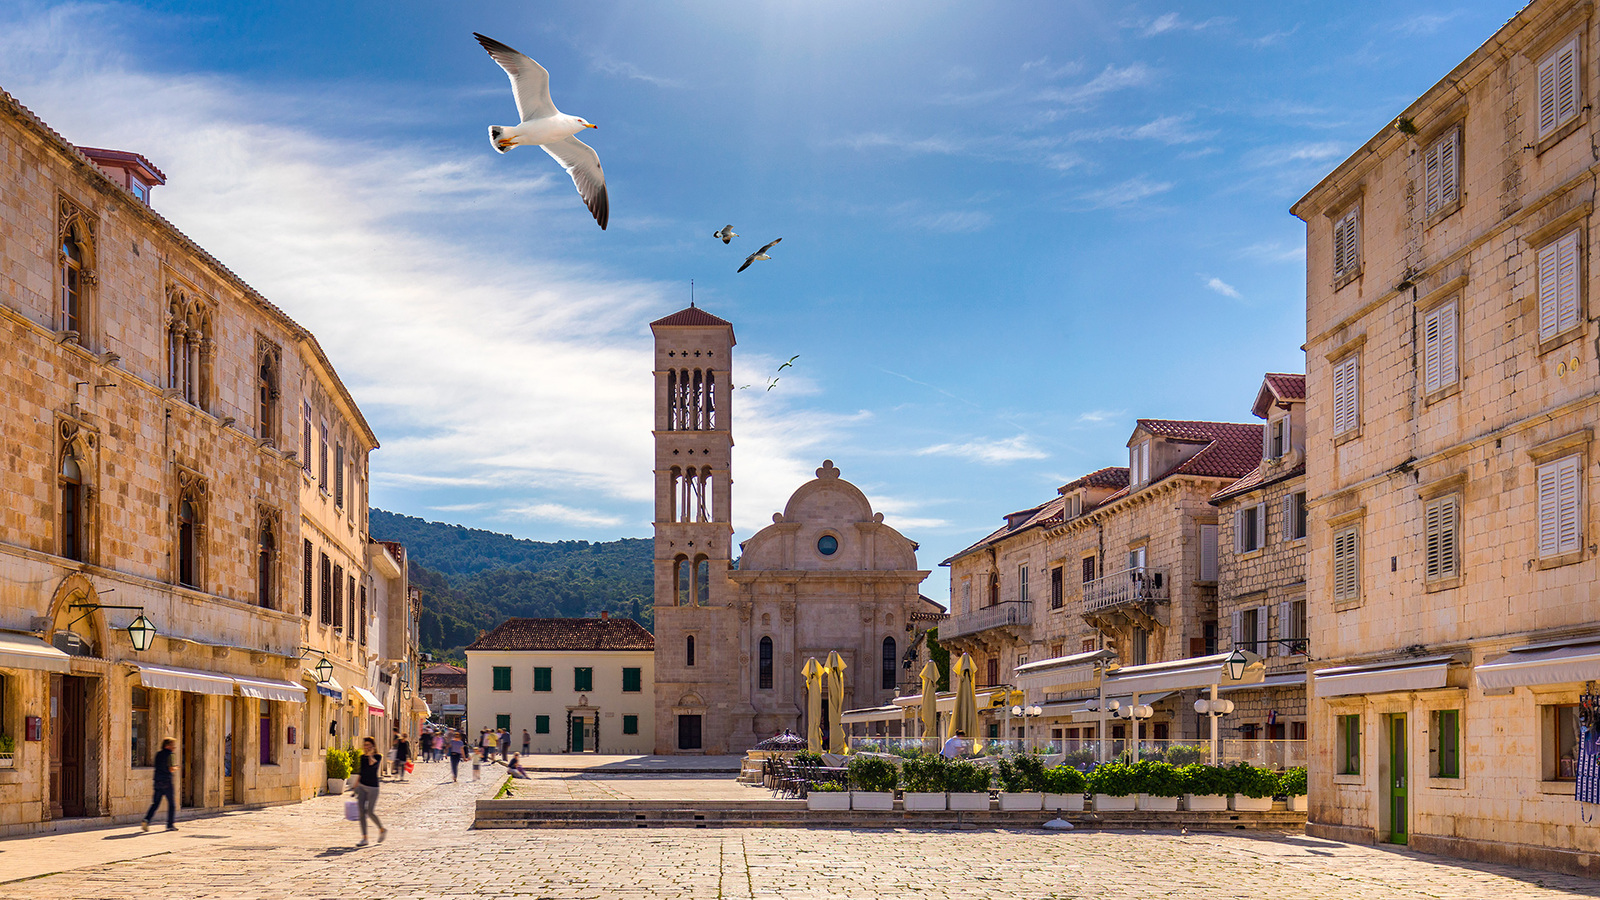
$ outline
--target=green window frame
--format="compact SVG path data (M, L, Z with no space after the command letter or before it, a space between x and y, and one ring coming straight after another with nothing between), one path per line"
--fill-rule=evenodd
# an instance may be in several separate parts
M1461 741L1460 728L1460 711L1455 709L1437 710L1432 713L1432 776L1440 778L1459 778Z
M642 669L638 667L625 667L622 671L622 690L626 693L633 693L642 692Z
M1362 732L1360 714L1337 716L1337 774L1346 775L1360 775L1360 770Z
M496 714L496 728L509 730L511 726L511 716L508 714Z
M536 667L534 670L534 692L552 692L552 669L549 667Z
M574 691L587 692L593 691L593 671L592 667L574 667Z
M535 733L540 734L546 734L550 733L550 717L547 715L537 715L535 719Z
M507 692L511 690L511 667L507 666L497 666L493 668L493 690L499 692Z
M639 733L638 728L638 715L624 715L622 725L622 733L626 735L636 735Z

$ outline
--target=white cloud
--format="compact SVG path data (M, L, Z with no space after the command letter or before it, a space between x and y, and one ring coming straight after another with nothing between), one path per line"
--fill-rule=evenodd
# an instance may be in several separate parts
M654 75L646 72L631 62L611 58L596 54L591 56L590 64L593 69L603 73L640 81L659 87L668 88L682 88L682 83L673 79Z
M990 465L1002 464L1024 460L1045 459L1048 454L1033 446L1025 435L1018 435L1010 438L999 440L980 440L961 443L941 443L913 451L920 456L949 456Z
M1153 182L1141 175L1085 194L1083 198L1096 208L1119 208L1129 206L1148 198L1169 191L1174 185L1169 182Z
M1414 36L1424 36L1434 34L1444 25L1462 15L1461 11L1457 10L1446 13L1422 13L1410 16L1394 24L1392 30L1402 34Z
M1246 155L1245 162L1253 167L1266 168L1294 164L1320 162L1342 156L1347 152L1343 143L1331 141L1310 142L1262 148L1252 151Z
M1126 413L1121 410L1101 410L1097 409L1080 413L1076 420L1077 424L1099 424L1119 418Z
M1079 129L1069 133L1068 140L1078 142L1117 140L1152 140L1171 145L1193 143L1211 136L1215 132L1197 132L1187 128L1191 116L1164 116L1139 126L1107 126L1089 129Z
M1155 80L1156 72L1141 62L1135 62L1123 67L1109 65L1091 80L1083 84L1071 87L1051 89L1043 92L1040 98L1070 109L1082 107L1108 93L1149 84Z
M1240 249L1238 253L1240 257L1256 259L1267 262L1288 262L1305 261L1305 247L1303 242L1287 245L1275 242L1259 242Z
M582 526L613 526L622 524L623 518L598 512L593 510L581 509L555 503L537 503L509 507L504 510L504 517L523 519L533 521L549 521Z
M1240 299L1241 295L1236 288L1228 284L1217 277L1210 277L1205 279L1205 286L1209 289L1224 296L1235 299ZM1202 274L1201 278L1206 278Z

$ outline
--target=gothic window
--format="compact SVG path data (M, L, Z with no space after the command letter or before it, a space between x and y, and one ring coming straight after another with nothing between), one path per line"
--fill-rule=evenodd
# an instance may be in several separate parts
M704 406L703 399L704 395L703 388L703 375L701 370L695 369L693 375L693 390L691 412L691 429L699 430L704 427L703 422Z
M61 539L60 554L68 559L79 560L84 559L83 546L84 517L83 512L84 487L82 471L78 459L70 448L64 455L59 474L61 505Z
M695 637L689 634L686 638L685 654L686 666L691 667L696 666L696 656Z
M274 440L278 437L279 395L279 363L282 352L274 345L262 340L257 375L257 437L263 440Z
M213 349L210 314L204 304L190 299L184 291L174 286L169 286L168 351L168 387L188 403L205 409L211 390L211 370Z
M188 586L196 586L196 538L197 514L193 503L188 499L182 499L179 504L178 521L179 525L178 548L178 579L180 584Z
M276 543L273 532L273 524L270 516L263 514L260 523L257 548L257 583L258 605L264 608L273 608L272 593L274 585L273 568L275 557Z
M897 666L898 660L896 643L893 637L885 637L882 646L881 675L881 688L887 690L895 688L897 684Z
M93 226L85 210L63 197L59 201L58 223L59 299L55 317L58 330L71 333L71 337L84 345L90 319L91 288L96 283L93 267L94 243Z
M683 488L683 473L679 467L674 466L670 469L669 478L669 490L668 507L665 519L669 522L678 521L679 493Z
M698 470L697 475L691 479L689 485L693 494L695 510L695 516L694 521L701 522L712 521L708 511L711 474L709 468L703 467ZM686 516L685 521L689 521Z
M70 232L65 237L61 248L62 266L61 279L62 295L61 322L64 330L79 332L81 328L81 321L83 294L82 274L83 270L83 256L80 244Z
M677 369L667 371L667 413L666 430L678 430L677 413Z
M705 393L703 407L705 411L704 420L706 429L715 429L717 425L717 412L715 404L715 380L714 371L707 369L705 380Z
M773 648L773 642L770 636L763 636L759 643L758 672L758 689L773 689L773 673L774 669Z

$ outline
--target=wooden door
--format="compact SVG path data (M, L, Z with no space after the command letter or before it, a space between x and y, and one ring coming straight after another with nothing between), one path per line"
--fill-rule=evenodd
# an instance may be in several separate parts
M680 750L698 750L702 748L701 715L678 715L678 742Z
M85 791L85 766L88 705L86 701L85 679L73 676L63 676L61 680L60 713L60 797L61 815L68 817L80 817L87 814Z
M236 788L238 782L236 775L237 768L236 702L234 696L223 697L223 803L238 803Z
M180 805L185 808L201 806L200 779L201 768L204 702L203 695L183 693L181 707L183 719L180 731L181 735L180 760L177 788Z
M1408 775L1406 739L1406 717L1403 713L1389 716L1389 766L1390 842L1405 845L1408 841Z
M49 678L48 736L49 746L48 762L49 800L51 818L58 818L63 815L61 799L61 764L62 752L61 701L63 676L52 674Z

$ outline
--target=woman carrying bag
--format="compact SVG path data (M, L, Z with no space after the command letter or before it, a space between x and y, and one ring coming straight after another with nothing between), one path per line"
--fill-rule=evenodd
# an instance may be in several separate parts
M362 835L358 847L367 845L367 818L371 818L373 822L378 828L378 842L382 842L386 836L386 830L374 812L379 792L379 773L384 760L374 738L368 737L363 740L363 751L359 761L359 772L353 790L356 795Z
M396 738L393 750L395 765L395 777L400 781L406 781L405 775L412 770L411 760L412 756L410 744L404 734L399 734Z

